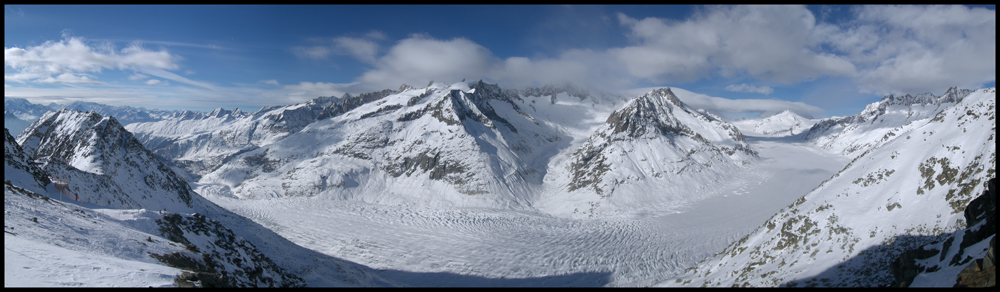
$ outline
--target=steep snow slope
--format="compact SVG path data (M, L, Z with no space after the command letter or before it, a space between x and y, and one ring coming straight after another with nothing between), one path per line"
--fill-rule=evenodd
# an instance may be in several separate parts
M274 142L290 134L298 131L321 115L323 108L331 103L332 98L318 98L305 103L279 107L265 107L254 113L245 113L238 109L230 111L219 108L208 114L203 114L187 111L178 114L168 119L154 122L129 124L125 128L134 133L143 144L159 156L171 161L192 175L199 176L211 171L229 160L234 156Z
M31 159L42 162L41 168L53 176L70 182L67 189L80 196L83 201L111 207L143 208L153 210L173 210L177 212L190 212L193 207L192 197L196 196L185 181L175 174L143 146L112 117L103 117L97 113L62 110L57 112L48 112L21 134L17 140Z
M554 85L515 91L480 82L445 85L436 82L421 90L404 85L400 89L339 98L320 98L305 103L269 109L239 118L230 116L177 118L153 123L138 123L127 126L154 152L194 173L199 193L210 196L257 198L322 195L340 199L389 204L416 203L432 206L469 206L532 209L540 193L568 192L573 194L543 199L549 211L568 216L590 216L620 212L633 205L675 206L702 198L694 194L715 187L709 183L741 168L754 154L735 127L714 116L683 105L668 89L647 94L622 107L620 97L567 85ZM605 178L603 160L620 148L636 154L612 159L615 171ZM635 193L640 195L609 197L620 184L623 189L618 193Z
M937 97L930 93L919 94L915 96L907 95L897 97L892 95L887 96L877 102L869 104L862 112L856 115L846 117L825 119L818 122L806 133L806 139L823 148L843 155L852 157L867 150L877 147L899 137L900 133L909 131L922 124L920 121L932 118L942 110L960 101L973 91L952 87L944 95Z
M570 158L558 165L551 166L556 187L550 187L538 204L538 208L553 214L576 216L593 216L597 214L631 212L644 208L658 209L692 202L711 192L713 182L731 177L743 171L743 167L757 156L736 127L710 114L697 111L685 105L666 87L632 99L610 115L602 126L579 148L575 150Z
M744 133L751 133L769 136L789 136L799 134L808 130L820 120L816 119L807 119L794 113L789 110L785 110L777 114L761 118L756 118L730 122L736 126Z
M984 191L984 182L995 175L995 88L976 90L956 104L939 112L931 119L917 121L897 138L863 152L841 171L777 214L753 232L716 255L703 261L682 276L659 283L664 286L889 286L894 281L888 265L903 251L940 240L950 232L966 227L962 212L970 199Z
M5 242L5 249L19 255L18 264L30 259L43 262L45 269L27 271L37 263L4 271L7 279L14 279L25 275L38 278L52 278L36 284L63 286L85 285L133 285L142 281L164 286L162 274L146 275L132 282L135 270L117 271L121 269L146 267L155 262L197 272L203 284L213 278L216 285L237 286L362 286L395 285L372 275L370 269L307 250L244 218L231 213L191 192L189 187L144 148L112 118L105 118L93 113L62 111L47 114L21 136L27 145L18 145L5 130L5 237L18 236ZM123 281L114 282L108 277L67 281L59 277L93 274L79 272L80 263L45 263L60 259L85 261L123 276ZM85 200L75 201L62 195L49 180L49 176L68 179L70 189ZM31 163L32 158L43 158L48 161L39 168ZM54 252L58 255L38 256L45 252ZM72 164L85 165L83 171ZM25 282L10 282L19 286Z
M558 132L535 120L515 103L516 93L503 90L497 86L478 82L470 88L461 83L450 86L436 84L424 89L408 89L396 94L390 94L342 113L337 112L277 141L237 155L200 179L205 194L232 195L244 198L323 195L338 198L393 204L418 202L431 205L450 205L522 208L528 207L546 169L546 161L555 152L547 150L563 139Z

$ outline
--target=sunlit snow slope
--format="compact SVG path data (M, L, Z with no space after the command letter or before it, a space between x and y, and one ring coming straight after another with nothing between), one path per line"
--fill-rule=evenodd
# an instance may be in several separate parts
M833 152L852 157L899 137L903 132L907 132L923 124L925 120L935 117L939 112L959 102L973 91L951 87L943 96L936 96L931 93L925 93L914 96L908 94L901 96L889 95L876 102L867 105L861 113L846 117L824 119L816 123L806 134L806 139L823 148Z
M395 285L373 275L370 269L299 247L258 224L223 209L192 192L189 187L139 143L114 119L87 112L61 111L47 114L22 135L22 146L5 130L5 286L171 286L182 269L197 274L203 286L366 286ZM67 193L60 192L54 183L59 180L68 181Z
M676 205L698 199L696 188L704 188L703 183L739 170L755 156L736 128L718 118L683 105L668 89L657 90L622 105L621 100L603 93L591 93L568 85L534 88L518 91L480 82L449 84L434 83L419 89L404 85L398 89L337 98L320 98L301 104L262 109L256 113L234 116L218 109L214 115L128 125L145 144L197 178L196 190L203 195L252 199L306 196L317 196L390 205L459 206L533 210L542 199L550 212L570 216L590 216L615 213L654 200L656 204ZM606 155L617 155L617 148L636 154L607 160L620 170L604 174ZM569 196L547 195L554 192L571 192ZM569 200L569 204L550 203Z
M787 136L799 134L808 130L820 120L816 119L809 119L799 116L788 109L777 114L761 118L755 118L731 122L743 132L763 135L768 136Z
M995 175L996 156L995 151L995 88L975 90L956 104L941 111L929 119L913 121L910 126L896 132L897 138L864 151L840 172L774 216L756 230L718 254L703 261L683 275L659 284L665 286L888 286L894 282L888 265L903 251L939 240L941 235L966 227L962 211L971 199L983 193L986 181ZM878 102L868 108L878 108Z

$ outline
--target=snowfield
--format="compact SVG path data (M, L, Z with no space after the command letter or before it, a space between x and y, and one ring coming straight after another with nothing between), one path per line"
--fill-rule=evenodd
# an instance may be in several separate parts
M755 169L739 179L722 183L720 190L696 203L658 212L646 212L599 219L568 219L534 211L519 211L479 208L435 208L403 205L393 206L337 200L320 197L243 200L226 197L207 197L212 201L238 214L245 216L306 248L378 269L383 277L411 286L648 286L665 277L679 274L700 260L718 251L754 229L775 213L835 173L848 162L847 158L816 149L797 137L750 137L746 139L760 152L760 160Z
M41 286L174 287L181 271L156 258L169 254L201 259L212 266L211 272L234 286L596 287L673 286L881 286L892 279L884 266L904 250L922 246L944 249L940 260L921 260L922 266L944 265L915 277L912 286L945 286L961 269L945 265L945 257L983 256L983 242L956 242L964 247L949 251L943 238L965 234L962 210L995 172L995 87L973 91L950 89L945 95L887 96L854 116L819 120L803 118L791 112L730 123L712 114L686 105L666 87L629 100L567 87L550 86L516 91L481 82L451 84L433 83L420 90L409 86L354 96L318 98L305 103L262 109L254 114L220 109L207 115L185 112L166 118L122 126L114 118L74 111L47 112L15 139L5 132L5 287ZM62 197L49 176L72 180L68 190L80 195L80 201Z

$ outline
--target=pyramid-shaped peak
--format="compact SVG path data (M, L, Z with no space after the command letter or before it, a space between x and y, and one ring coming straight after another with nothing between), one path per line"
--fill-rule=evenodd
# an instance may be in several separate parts
M684 106L680 99L675 95L669 87L655 89L641 96L636 100L647 102L651 102L654 104L662 104L661 100L667 101L674 106L678 107L682 107Z
M230 114L232 112L228 110L223 109L225 108L220 107L212 111L208 116L211 117L222 117Z

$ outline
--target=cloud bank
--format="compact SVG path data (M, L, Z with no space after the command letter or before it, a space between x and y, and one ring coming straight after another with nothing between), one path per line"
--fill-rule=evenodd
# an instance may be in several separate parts
M485 79L517 87L564 81L580 83L602 83L603 88L632 86L646 82L657 84L681 84L714 77L732 78L737 77L771 83L795 84L827 77L852 79L860 92L880 94L936 92L952 86L974 88L995 80L995 11L980 8L972 9L962 6L860 6L850 12L851 19L838 24L818 21L812 12L803 6L753 6L712 7L701 9L688 19L679 21L652 17L637 19L621 13L617 14L618 22L630 41L629 45L598 51L583 49L568 50L553 58L497 57L488 49L465 38L441 40L425 35L413 35L394 44L381 57L376 43L344 37L335 39L344 54L375 65L355 80L361 88L393 88L402 83L421 84L431 80ZM733 85L726 90L769 94L774 91L769 86ZM329 54L332 48L323 48L311 53L303 52L301 56Z

